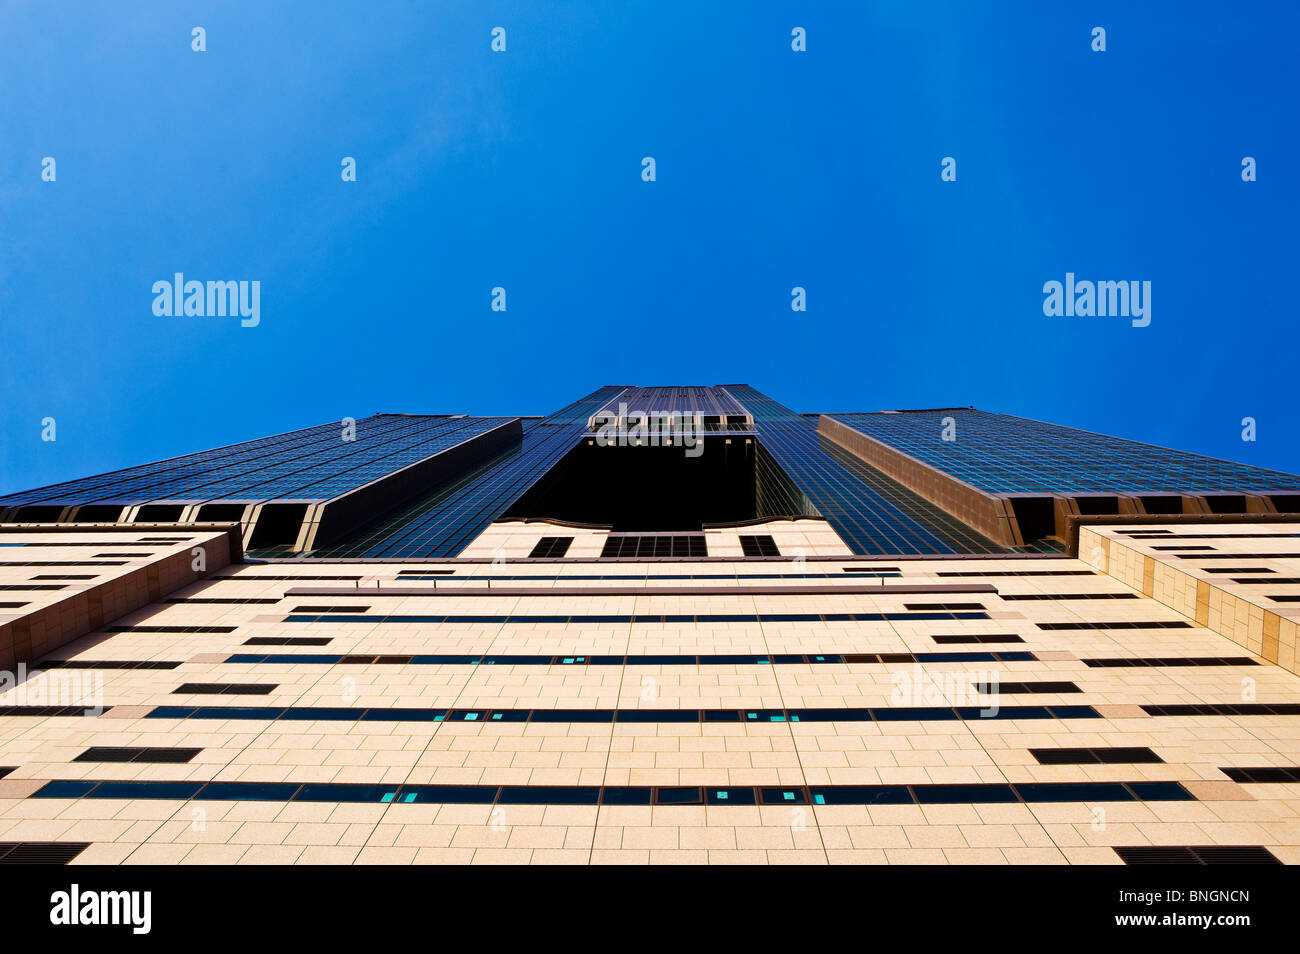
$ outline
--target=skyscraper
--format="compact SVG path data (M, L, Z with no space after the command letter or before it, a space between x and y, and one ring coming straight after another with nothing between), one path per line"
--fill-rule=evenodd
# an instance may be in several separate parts
M0 690L0 854L80 861L334 862L498 861L1135 862L1169 851L1186 860L1300 861L1300 796L1300 737L1296 604L1300 602L1300 477L970 408L800 414L749 386L602 387L545 417L383 414L331 423L0 498L0 669L24 672ZM1256 791L1265 792L1282 822L1242 839ZM160 810L154 830L114 824L123 806L145 799ZM1202 802L1219 822L1181 826L1189 802ZM1114 803L1124 822L1096 829L1096 806ZM201 831L182 823L199 803L215 820Z
M818 415L798 414L745 384L707 387L603 387L546 417L478 418L461 415L384 414L322 425L0 498L0 516L7 520L70 523L239 522L245 546L255 554L410 558L456 556L500 516L553 517L639 529L701 530L701 525L777 516L825 519L853 554L996 553L1031 547L1051 549L1069 514L1300 512L1300 477L1024 419L963 408ZM637 431L657 421L700 448L695 452ZM602 439L600 419L615 425L612 439Z

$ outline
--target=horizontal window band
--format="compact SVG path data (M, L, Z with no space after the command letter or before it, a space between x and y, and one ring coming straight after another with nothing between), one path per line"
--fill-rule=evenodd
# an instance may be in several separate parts
M848 622L984 620L990 618L986 612L944 612L918 613L900 612L896 613L782 614L651 615L503 615L499 616L475 615L422 616L388 615L289 615L282 621L288 623L385 623L402 624L417 623L440 624L450 623L485 624L582 624L605 623L624 624L709 623ZM233 627L196 628L191 629L230 631ZM123 631L146 631L151 628L123 627ZM153 629L168 631L162 627Z
M232 626L198 626L137 625L133 626L109 626L106 631L112 633L227 633L232 632L238 627Z
M1119 621L1115 622L1067 622L1035 623L1038 628L1048 631L1096 630L1170 629L1193 628L1191 624L1184 621Z
M73 547L84 548L138 547L151 542L167 543L188 541L193 538L187 536L173 539L141 539L134 541L34 541L6 545L24 547L48 547L69 548Z
M65 865L69 863L90 846L90 843L74 842L0 842L0 865L28 865L32 864Z
M358 575L330 575L308 574L282 575L257 575L238 573L216 575L210 578L214 580L231 580L239 582L268 581L286 582L309 581L356 581L362 578Z
M1190 801L1197 799L1178 782L984 783L960 784L763 786L567 786L214 782L56 780L49 782L29 797L63 799L135 799L406 804L553 805L736 806L1049 803L1078 802Z
M571 582L662 580L752 580L779 579L869 579L902 577L901 571L887 569L875 572L813 573L765 573L697 574L584 574L558 575L526 574L504 575L476 575L455 578L455 582L502 581L535 582ZM400 572L396 580L448 580L446 572L426 571Z
M345 605L302 605L293 607L289 612L296 613L349 613L364 614L370 609L369 605Z
M245 695L268 695L279 687L275 684L215 683L185 683L172 691L173 694Z
M1214 574L1258 573L1263 574L1275 573L1275 570L1265 568L1239 567L1235 566L1233 567L1215 567L1195 568L1205 573Z
M1181 704L1159 705L1147 704L1140 707L1150 715L1162 717L1175 716L1238 716L1261 715L1300 715L1300 703L1238 703L1234 704Z
M1091 747L1089 748L1034 748L1029 750L1040 765L1093 764L1163 764L1163 760L1150 747Z
M475 578L455 578L456 585L400 586L387 583L380 588L298 586L286 588L285 597L400 599L412 597L437 598L634 596L733 596L737 595L802 596L890 596L954 594L997 594L996 587L987 583L939 583L907 582L892 584L880 579L877 585L846 583L841 579L821 584L791 584L770 585L751 581L692 585L627 584L592 586L571 586L562 584L551 586L493 586L490 581L483 585L464 585L476 583ZM446 577L438 581L446 585Z
M180 666L182 661L142 660L92 660L76 659L74 660L48 660L39 662L32 667L32 672L55 669L91 669L124 670L136 669L149 670L171 670Z
M1193 554L1177 554L1176 558L1186 560L1242 560L1257 559L1261 560L1270 559L1293 559L1300 558L1300 553L1257 553L1253 554L1243 553L1233 553L1211 554L1197 553Z
M1087 658L1078 660L1086 666L1094 668L1161 667L1225 666L1250 666L1259 665L1258 661L1249 657L1114 657L1112 658Z
M1045 694L1070 694L1084 691L1074 683L1067 681L1045 681L1005 682L1000 681L988 683L980 682L974 683L973 687L982 694L1032 694L1036 693Z
M104 763L123 763L127 762L148 763L188 763L201 752L202 748L170 747L90 747L73 759L74 762Z
M1053 706L1001 706L986 716L982 707L758 710L482 710L278 707L155 707L145 718L203 718L210 719L374 721L458 721L474 721L553 722L576 721L619 722L697 722L866 721L933 721L991 719L1101 718L1092 705ZM1152 716L1217 716L1300 715L1300 703L1243 703L1239 704L1141 705L1142 710ZM77 706L0 706L0 716L53 717L94 717L103 711ZM534 713L540 714L536 720L529 720Z
M1300 533L1271 533L1267 532L1253 533L1180 533L1173 535L1172 531L1145 530L1119 533L1133 539L1152 539L1169 540L1173 539L1190 540L1219 539L1276 539L1300 537Z
M1129 593L1085 593L1081 594L1001 594L1000 598L1006 601L1033 601L1046 600L1050 601L1065 600L1093 600L1116 599L1135 599L1139 598L1137 594Z
M329 637L251 637L243 642L242 645L249 646L281 646L300 645L321 646L329 644L333 638Z
M950 578L1001 577L1069 576L1093 576L1098 574L1091 570L1043 570L1023 571L987 570L985 571L936 571L936 576Z
M327 707L158 706L144 717L162 719L229 719L271 721L407 721L485 723L615 723L626 724L667 723L738 723L757 724L814 722L939 721L1100 718L1096 710L1088 705L1054 705L1050 706L940 707L814 708L788 709L445 709Z
M1280 864L1284 863L1263 846L1232 846L1214 845L1210 846L1115 846L1114 851L1127 865L1152 864L1180 864L1201 865L1224 864L1234 865L1245 864Z
M949 635L932 635L931 639L937 644L941 645L1014 643L1024 643L1023 638L1015 634L951 634Z
M0 566L121 566L126 565L126 560L97 560L75 561L14 561L0 560Z
M1235 767L1221 768L1220 770L1231 779L1240 783L1286 783L1291 782L1300 783L1300 765L1289 767L1255 767L1239 768Z
M210 604L231 605L254 604L263 605L281 602L281 598L229 598L207 597L180 597L176 598L168 598L162 602L170 604Z
M689 655L559 655L482 655L430 654L408 655L345 654L233 654L223 661L230 664L393 665L478 665L603 666L644 665L671 666L744 665L782 665L1001 662L1037 661L1034 652L1010 652L843 654L798 654L750 655L741 654Z

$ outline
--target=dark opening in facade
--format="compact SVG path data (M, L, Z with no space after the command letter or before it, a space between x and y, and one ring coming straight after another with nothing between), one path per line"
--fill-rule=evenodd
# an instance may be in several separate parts
M213 504L206 504L199 508L197 519L200 522L236 523L242 521L246 505L238 504L215 503Z
M772 535L742 535L739 537L744 555L748 557L774 557L781 555Z
M119 520L124 508L119 505L88 505L77 508L70 522L81 523L114 523Z
M168 522L180 522L185 506L181 504L149 504L141 507L133 522L137 523Z
M256 547L282 545L293 545L297 540L307 508L306 503L294 504L263 504L249 546Z
M15 518L17 522L28 522L43 523L56 522L61 514L64 508L58 505L32 505L20 508Z
M610 534L606 539L600 558L644 559L653 557L668 558L708 556L704 533L696 534L652 534L646 535Z
M503 515L505 519L556 519L576 524L608 526L615 531L700 531L705 523L734 523L757 518L755 448L752 442L710 436L699 439L703 446L602 446L584 439Z
M1086 496L1074 498L1080 514L1093 515L1111 515L1119 513L1119 501L1117 497L1111 496Z
M1055 534L1055 500L1051 497L1017 497L1011 499L1013 512L1020 530L1021 537L1026 544Z
M1178 495L1165 495L1143 495L1139 497L1144 510L1148 514L1180 514L1184 511L1182 497Z
M555 536L548 536L541 538L529 553L529 559L558 559L565 555L574 538L570 536L563 537Z

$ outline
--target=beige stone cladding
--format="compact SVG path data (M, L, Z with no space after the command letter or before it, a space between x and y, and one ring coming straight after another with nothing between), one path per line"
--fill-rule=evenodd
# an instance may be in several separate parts
M1244 536L1292 530L1257 525L1216 528L1224 536L1193 540L1186 526L1134 540L1138 527L1083 528L1079 559L1044 554L914 559L852 556L814 520L710 531L708 560L599 561L601 532L538 524L494 524L458 560L237 562L109 620L35 662L26 682L0 691L0 843L59 842L85 846L72 863L149 864L556 863L1119 864L1119 847L1252 845L1287 863L1300 862L1300 781L1275 772L1300 766L1300 677L1294 673L1295 614L1270 597L1300 592L1295 583L1240 584L1235 577L1300 578L1296 538ZM19 696L82 671L101 680L103 712L38 713ZM786 560L744 560L732 534L770 532ZM0 546L6 580L22 583L43 570L23 565L39 547ZM524 560L541 535L576 537L564 561ZM78 542L126 541L122 534L78 530ZM3 600L41 608L44 598L6 589ZM0 527L0 543L37 541ZM1180 559L1178 553L1231 555L1227 559ZM144 563L180 553L160 545ZM78 546L74 561L108 550ZM1214 550L1154 550L1183 543ZM8 621L34 611L7 607Z
M1080 528L1079 554L1083 558L1096 557L1096 565L1175 611L1290 672L1300 672L1297 656L1297 635L1300 622L1300 526L1294 523L1204 524L1181 522L1166 524L1135 524L1122 527L1086 526Z

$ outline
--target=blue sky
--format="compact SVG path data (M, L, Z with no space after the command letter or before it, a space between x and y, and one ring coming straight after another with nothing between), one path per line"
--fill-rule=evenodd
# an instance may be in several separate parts
M1295 275L1297 7L1279 3L621 3L211 2L59 3L6 1L0 12L0 492L12 491L372 411L545 414L602 384L750 383L800 411L973 405L1290 471L1300 471ZM1043 284L1070 271L1083 279L1152 281L1152 322L1043 316ZM261 281L261 322L153 315L151 285L180 271L190 279ZM1258 182L1241 182L1242 156L1258 159ZM940 182L941 157L957 158L957 182ZM357 182L340 181L341 157L357 158ZM794 285L807 288L807 313L789 309ZM807 29L807 52L790 50L792 27ZM1107 52L1090 50L1092 27L1107 29ZM507 312L490 310L492 287L507 289ZM656 158L657 182L641 181L642 157ZM507 28L505 53L489 49L494 26ZM1257 442L1240 440L1245 416L1258 420ZM205 28L207 52L191 51L192 27ZM56 158L57 181L40 180L44 156ZM56 418L57 441L40 440L44 417Z

